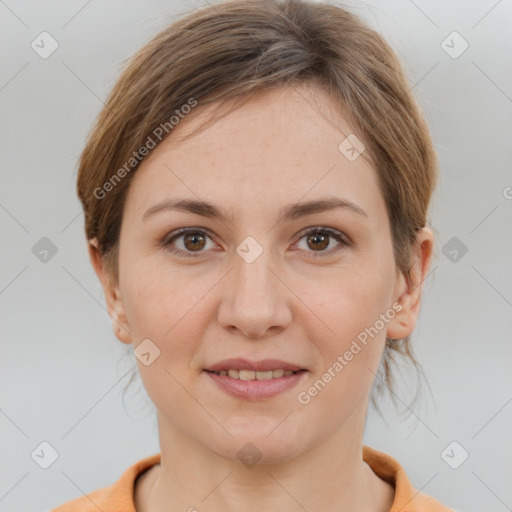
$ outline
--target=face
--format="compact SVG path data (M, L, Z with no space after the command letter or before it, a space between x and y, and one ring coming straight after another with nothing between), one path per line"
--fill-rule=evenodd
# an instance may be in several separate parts
M383 353L386 336L401 339L413 330L418 310L418 287L411 287L395 267L389 220L375 169L362 156L351 160L338 148L347 135L354 133L322 90L306 86L259 93L248 103L185 142L177 143L171 137L156 147L135 173L125 203L119 250L119 282L111 286L96 259L94 263L105 288L110 312L122 329L116 327L117 338L136 347L148 339L151 364L136 361L144 385L159 414L160 429L166 428L194 440L199 446L222 457L235 459L237 451L250 440L268 462L293 458L342 432L349 436L361 436L369 393ZM276 395L265 395L272 381L240 382L257 394L236 397L218 382L232 377L215 377L205 369L232 357L257 362L270 358L294 365L304 371L274 380L288 383ZM187 132L204 121L204 111L192 113L173 130ZM161 206L166 202L201 201L215 206L202 208ZM346 206L316 207L300 207L308 202L337 201ZM420 255L420 282L429 261Z

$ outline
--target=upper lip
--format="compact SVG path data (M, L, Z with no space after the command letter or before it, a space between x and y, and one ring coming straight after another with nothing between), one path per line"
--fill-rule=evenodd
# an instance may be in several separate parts
M217 371L233 369L238 369L236 370L244 369L256 371L268 371L278 369L296 371L304 369L300 366L290 363L275 359L267 359L259 361L251 361L241 358L231 358L219 362L206 368L207 371Z

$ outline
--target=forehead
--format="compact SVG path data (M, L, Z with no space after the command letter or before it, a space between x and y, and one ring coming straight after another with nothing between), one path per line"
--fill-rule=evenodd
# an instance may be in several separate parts
M378 185L376 172L368 158L349 159L340 149L340 144L354 132L332 99L323 89L304 85L271 90L259 91L242 106L217 120L214 124L184 141L180 137L194 132L205 122L214 106L198 107L182 119L167 138L146 157L136 172L129 190L129 201L139 209L149 206L172 195L201 198L241 208L255 202L268 209L273 201L278 209L280 204L292 200L309 199L339 192L340 197L352 196L370 212L384 206Z

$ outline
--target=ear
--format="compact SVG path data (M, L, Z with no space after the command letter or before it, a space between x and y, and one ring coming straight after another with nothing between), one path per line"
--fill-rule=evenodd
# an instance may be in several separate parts
M401 310L397 305L393 308L397 312L395 316L388 324L387 337L391 339L401 339L410 335L416 326L420 310L421 297L424 281L427 276L431 263L434 244L434 238L432 230L428 227L424 227L418 232L417 241L413 249L412 266L410 274L410 278L406 278L400 271L395 289L393 304L400 304Z
M91 263L103 287L108 312L112 322L113 331L118 339L122 342L128 344L132 344L132 339L128 325L124 304L118 285L113 282L112 278L105 267L103 255L99 251L97 237L88 241L88 250Z

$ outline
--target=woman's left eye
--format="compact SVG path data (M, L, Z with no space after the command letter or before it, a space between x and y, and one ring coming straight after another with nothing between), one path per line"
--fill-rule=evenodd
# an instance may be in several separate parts
M172 252L181 256L192 257L197 257L204 253L203 248L208 249L208 239L212 240L208 233L202 229L192 228L184 228L175 233L168 236L162 241L162 245ZM305 251L315 253L313 257L329 255L353 244L340 232L330 228L320 227L316 227L304 233L295 245L305 239L306 247ZM330 248L332 239L336 240L339 244ZM183 248L176 247L176 240L180 240ZM308 251L307 247L312 248L312 251Z
M351 242L340 232L330 228L318 227L310 230L304 235L303 235L299 241L306 239L306 245L313 248L313 257L331 255L346 246L352 246ZM333 247L329 248L331 239L337 240L338 244Z

